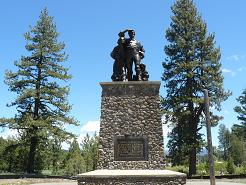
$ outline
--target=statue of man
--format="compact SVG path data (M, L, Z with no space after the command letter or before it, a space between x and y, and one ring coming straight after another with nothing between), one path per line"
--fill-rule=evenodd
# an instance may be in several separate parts
M113 74L110 78L114 81L126 81L124 80L133 81L131 80L138 81L148 81L149 76L147 70L146 72L146 67L144 64L140 64L142 59L144 58L144 52L145 52L142 45L135 38L135 31L131 29L126 29L118 34L119 38L117 43L119 44L113 49L111 53L111 57L115 60L113 67ZM133 63L135 68L136 75L133 75L133 69L132 71ZM128 34L129 38L125 38L125 33L128 32Z
M144 52L145 52L142 45L135 39L135 31L131 29L127 30L129 36L130 37L125 40L126 50L126 59L127 65L126 63L127 69L127 77L128 81L135 80L140 81L142 80L141 73L140 62L142 61L140 60L144 58ZM132 68L134 62L135 70L136 74L135 79L133 79L133 73Z

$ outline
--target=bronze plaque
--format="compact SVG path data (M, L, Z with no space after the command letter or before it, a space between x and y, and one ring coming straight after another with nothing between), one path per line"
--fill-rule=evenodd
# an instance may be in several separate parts
M131 136L117 136L115 137L114 148L114 160L117 161L147 161L148 159L148 145L147 138L143 136L139 137Z

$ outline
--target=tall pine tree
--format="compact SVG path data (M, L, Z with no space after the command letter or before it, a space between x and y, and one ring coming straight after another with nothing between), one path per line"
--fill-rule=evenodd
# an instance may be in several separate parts
M203 98L203 89L206 88L209 93L210 101L212 106L219 110L221 102L227 99L229 92L225 92L223 88L223 79L221 71L220 56L220 49L215 47L214 34L207 34L207 30L206 25L199 14L192 0L177 0L172 7L173 16L171 18L172 22L166 32L166 39L168 40L169 44L165 46L165 53L167 57L163 63L164 71L162 79L164 81L167 93L163 100L163 107L168 121L172 121L175 129L175 127L179 127L182 129L176 129L177 133L173 134L170 141L173 149L177 146L174 142L177 137L183 137L182 139L187 147L185 152L189 154L189 175L196 174L196 155L198 151L201 140L201 135L199 131L202 127L204 105ZM217 122L219 118L211 113L214 122ZM181 132L186 132L185 134Z
M230 144L230 140L231 134L228 128L223 124L219 125L219 130L218 134L219 146L218 146L221 152L222 152L222 157L224 161L228 160L230 156L229 152Z
M235 107L234 109L237 114L238 112L238 116L237 117L240 122L241 120L241 124L237 124L233 125L233 129L235 133L236 133L238 137L240 137L244 138L245 141L246 139L246 89L245 89L242 94L242 95L237 98L237 100L240 104L240 105Z
M25 47L30 54L29 56L22 56L20 60L14 63L18 68L17 72L9 71L6 72L5 83L9 86L9 90L17 93L17 99L7 106L16 106L17 110L17 113L13 119L2 118L0 121L2 126L7 126L10 128L19 129L23 139L23 135L29 147L27 170L28 173L33 173L35 170L35 161L39 143L45 142L50 138L58 138L60 141L65 140L72 135L64 129L64 124L70 124L77 125L76 121L71 117L68 114L71 108L67 100L67 96L69 92L69 86L60 86L61 82L69 80L72 76L68 74L68 69L60 65L68 58L64 51L65 44L58 41L58 33L52 17L48 15L47 9L44 9L41 13L36 25L31 30L24 34L27 43Z

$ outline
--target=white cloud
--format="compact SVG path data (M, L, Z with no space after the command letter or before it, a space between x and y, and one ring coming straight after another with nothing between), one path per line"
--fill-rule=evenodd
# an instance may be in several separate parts
M0 135L5 139L10 138L14 137L12 138L17 138L18 136L19 135L17 130L15 129L11 129L5 128L7 129L1 131L3 134Z
M87 133L88 134L91 136L95 134L96 133L94 132L99 133L100 125L100 121L96 120L98 121L88 121L87 123L83 124L80 130L79 136L78 136L77 140L79 144L82 143L83 140Z
M228 69L222 69L222 72L227 73L231 73L232 71Z
M224 68L223 70L222 68L222 72L226 74L230 74L231 76L235 76L237 74L235 72L229 69Z
M81 126L80 131L77 137L77 141L79 144L80 145L83 141L87 133L88 134L90 135L88 136L92 136L96 133L94 132L99 133L100 125L100 121L89 121L87 122ZM68 150L70 146L70 145L73 141L73 139L70 139L70 140L66 142L62 142L62 148Z
M240 55L237 54L233 55L226 57L226 60L235 61L237 61L242 60L246 58L246 55Z
M100 128L100 121L89 121L81 127L81 131L82 133L93 132L98 132Z

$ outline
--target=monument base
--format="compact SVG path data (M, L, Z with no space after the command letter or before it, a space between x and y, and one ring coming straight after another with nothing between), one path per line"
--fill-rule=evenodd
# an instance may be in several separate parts
M182 185L186 184L186 175L182 173L172 171L168 170L97 170L93 171L81 174L78 175L78 185L85 185L83 184L90 185Z

